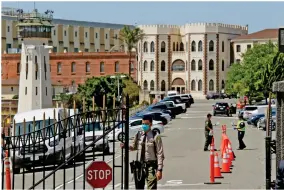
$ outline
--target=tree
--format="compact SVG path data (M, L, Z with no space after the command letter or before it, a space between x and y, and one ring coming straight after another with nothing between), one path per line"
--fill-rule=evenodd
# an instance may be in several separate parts
M143 39L145 34L144 33L141 29L137 27L133 29L132 29L128 26L124 26L121 31L119 39L125 43L127 47L127 51L129 54L129 71L128 75L131 76L131 67L132 53L132 49L135 48L137 52L137 50L136 46L139 41Z
M266 100L270 91L271 92L273 83L280 80L284 80L283 72L284 64L283 54L278 53L278 49L276 45L271 42L264 44L255 44L253 48L244 53L242 62L239 64L234 64L231 68L227 75L227 81L226 90L229 92L237 92L243 95L247 95L250 101L255 100L262 100L265 96Z
M139 88L136 83L135 84L132 80L126 79L127 80L123 80L123 81L125 88L123 88L123 92L124 94L128 94L129 96L129 101L131 105L135 103L134 102L139 98Z

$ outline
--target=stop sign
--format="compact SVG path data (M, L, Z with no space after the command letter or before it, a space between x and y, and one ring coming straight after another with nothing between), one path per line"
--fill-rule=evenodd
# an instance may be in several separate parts
M86 181L94 188L104 188L111 182L112 178L112 169L106 162L102 161L93 161L86 169Z

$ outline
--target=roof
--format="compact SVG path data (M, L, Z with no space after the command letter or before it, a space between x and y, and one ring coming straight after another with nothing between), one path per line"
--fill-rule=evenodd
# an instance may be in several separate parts
M124 28L122 27L126 25L124 24L120 24L106 23L95 22L81 21L73 20L57 19L53 19L52 22L52 24L58 24L67 25L78 26L89 27L106 28L119 29ZM17 20L17 17L7 16L2 15L2 20ZM134 28L134 26L132 25L127 25L125 26L131 26L129 27Z
M231 40L234 41L245 40L262 39L273 39L278 38L278 30L280 29L266 29L256 32L250 34L244 35L239 36Z

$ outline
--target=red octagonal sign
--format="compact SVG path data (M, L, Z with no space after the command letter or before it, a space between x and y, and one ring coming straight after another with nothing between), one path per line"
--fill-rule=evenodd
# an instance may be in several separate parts
M86 181L94 188L104 188L111 182L112 178L112 169L106 162L102 161L93 161L86 169Z

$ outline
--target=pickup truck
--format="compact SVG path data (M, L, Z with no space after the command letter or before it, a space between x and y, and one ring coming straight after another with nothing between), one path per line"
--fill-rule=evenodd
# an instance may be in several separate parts
M176 107L181 107L183 111L183 113L186 113L187 111L186 104L181 102L180 100L176 99L169 99L169 97L167 97L160 101L161 103L164 102L170 102Z
M188 108L191 106L190 99L187 97L182 97L179 95L175 95L173 96L169 96L164 99L169 100L177 100L183 103L185 103L187 109Z

